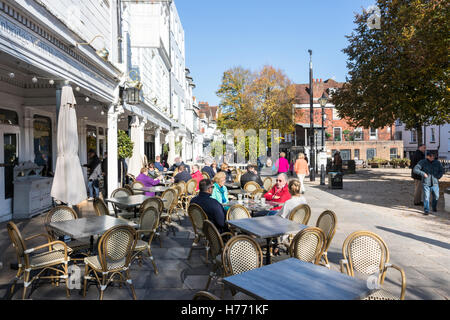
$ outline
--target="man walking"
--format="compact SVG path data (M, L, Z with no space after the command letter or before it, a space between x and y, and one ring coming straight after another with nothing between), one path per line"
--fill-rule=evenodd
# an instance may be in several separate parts
M414 180L415 185L414 198L414 205L423 205L422 198L422 176L414 173L414 169L415 167L419 162L420 161L425 159L425 152L426 148L425 144L420 144L415 152L412 157L411 162L410 168L412 169L411 172L411 176Z
M424 214L428 215L429 213L430 192L431 192L432 198L431 204L433 212L437 212L437 204L439 197L439 179L443 176L444 172L442 165L435 157L434 153L427 150L426 159L420 161L413 169L414 173L422 177L422 182L424 198Z

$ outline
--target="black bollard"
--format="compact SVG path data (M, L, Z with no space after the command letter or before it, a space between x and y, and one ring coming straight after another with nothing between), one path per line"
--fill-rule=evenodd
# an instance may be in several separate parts
M325 173L326 175L325 170L323 163L321 166L320 181L320 185L325 185Z

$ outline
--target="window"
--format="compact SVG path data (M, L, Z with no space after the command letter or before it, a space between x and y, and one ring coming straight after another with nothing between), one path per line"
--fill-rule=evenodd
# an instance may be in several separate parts
M370 149L367 149L367 160L371 160L376 157L376 149L372 148L368 148Z
M373 128L370 128L370 139L372 139L370 140L377 139L377 129Z
M16 112L11 110L1 109L0 110L0 124L16 125L20 124L18 122L18 116Z
M390 148L390 158L391 160L394 159L398 158L397 152L397 148Z
M360 149L354 149L354 159L357 160L355 159L359 160L360 158Z
M361 128L356 128L354 131L354 139L355 141L359 141L363 140L363 132Z
M415 130L411 130L411 141L409 142L413 143L417 143L417 131Z
M435 143L436 141L435 132L435 128L431 128L431 132L430 141L431 143Z
M333 110L333 120L339 120L342 118L340 118L336 109L336 108L331 109Z
M333 128L334 136L334 141L342 141L342 128L337 127L339 128Z
M340 150L340 152L342 160L351 160L351 150L347 149L343 150Z
M44 166L44 169L42 171L43 175L48 175L46 174L52 171L52 132L51 119L43 116L35 115L33 123L33 133L34 153L35 157L34 162L40 166Z

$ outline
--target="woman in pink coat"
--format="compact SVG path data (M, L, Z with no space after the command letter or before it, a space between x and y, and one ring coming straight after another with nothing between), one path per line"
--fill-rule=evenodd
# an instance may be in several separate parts
M290 167L289 164L288 160L284 157L287 155L283 152L280 153L280 158L276 161L275 165L278 170L278 173L286 173L288 172Z

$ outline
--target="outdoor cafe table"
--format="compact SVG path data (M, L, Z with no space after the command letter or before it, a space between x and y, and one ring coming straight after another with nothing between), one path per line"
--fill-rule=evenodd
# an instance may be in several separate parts
M117 197L105 199L106 202L109 202L117 205L120 207L130 208L134 208L134 216L136 219L137 211L137 206L138 206L148 198L150 198L149 196L143 195L130 195L132 196L122 197Z
M366 281L349 276L345 274L294 258L290 258L285 260L269 265L224 278L224 283L240 291L257 299L272 300L348 300L363 299L373 292L368 287Z
M147 192L162 193L168 189L170 188L167 186L153 186L151 187L134 187L133 190Z
M271 208L279 206L280 204L276 202L270 201L266 201L264 205L260 202L252 199L246 199L239 202L239 200L231 200L226 203L221 204L224 206L230 207L237 204L243 205L245 207L249 210L253 212L261 211L266 210L270 210Z
M134 223L123 219L116 218L111 216L91 216L93 217L80 218L72 220L53 222L49 224L50 227L58 231L75 239L79 239L87 237L90 237L90 251L93 252L93 246L94 236L102 234L111 228L115 226L122 225L128 225L135 228L138 226Z
M257 217L244 219L228 220L227 223L245 233L261 238L265 238L267 241L267 245L266 264L271 264L270 249L271 240L280 236L288 234L295 234L308 227L305 225L299 224L279 216L264 216L262 217Z
M241 184L237 182L229 182L225 183L225 186L229 189L239 189L241 188Z

